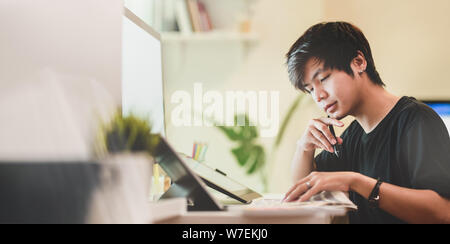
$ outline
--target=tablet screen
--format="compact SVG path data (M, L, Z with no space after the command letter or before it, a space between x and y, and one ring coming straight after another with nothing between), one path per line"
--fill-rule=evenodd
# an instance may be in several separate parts
M250 202L255 199L263 196L240 183L227 176L226 174L203 163L196 161L189 157L182 155L184 160L191 169L198 175L203 179L227 191L232 194L241 198L246 202Z

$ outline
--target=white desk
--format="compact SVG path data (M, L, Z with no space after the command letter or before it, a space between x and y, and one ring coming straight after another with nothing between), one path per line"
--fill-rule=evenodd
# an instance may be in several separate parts
M237 213L233 212L189 212L177 217L172 218L156 222L158 224L331 224L333 216L326 214L320 214L305 216L291 216L269 217L257 217L243 216Z
M152 222L158 224L331 224L336 217L345 217L347 213L347 209L342 208L338 209L318 210L304 213L298 213L286 212L279 214L264 214L261 217L259 214L249 215L237 210L221 211L190 212L182 211L176 211L178 214L167 215L167 218L160 218Z
M208 211L186 212L186 199L178 199L164 200L152 205L152 212L157 215L153 223L160 224L329 224L336 221L345 223L345 217L349 209L342 207L328 206L312 208L292 209L253 209L245 211L246 206L242 205L235 205L229 206L227 211Z

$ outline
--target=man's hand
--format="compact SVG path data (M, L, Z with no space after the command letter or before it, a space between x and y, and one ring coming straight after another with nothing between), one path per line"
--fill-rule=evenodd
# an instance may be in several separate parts
M305 201L309 200L312 196L319 193L323 191L340 191L347 192L351 190L353 184L357 178L358 174L354 172L312 172L311 174L297 182L292 188L287 192L283 201L287 202L298 201Z
M331 125L342 127L345 124L338 120L330 118L320 118L311 120L303 136L299 141L299 146L305 151L312 151L316 149L322 149L332 153L334 152L333 145L337 144L342 144L343 140L339 137L335 139L330 130L328 126Z

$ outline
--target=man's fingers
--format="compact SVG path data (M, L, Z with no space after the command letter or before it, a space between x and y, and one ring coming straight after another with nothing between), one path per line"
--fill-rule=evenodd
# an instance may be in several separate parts
M299 202L301 202L308 201L311 197L320 192L320 187L317 185L313 186L311 186L313 187L306 192L300 197Z
M289 195L300 186L305 183L309 181L311 177L309 176L306 177L300 180L288 190L288 191L285 195L284 200L286 200Z
M296 189L289 194L285 199L284 201L288 202L295 201L297 199L308 190L308 186L304 183L298 185Z
M332 125L340 127L343 127L344 125L344 123L336 119L330 118L320 118L319 120L328 125Z
M297 183L291 187L285 195L283 201L285 201L290 194L298 187L298 183Z
M335 138L332 134L328 127L328 125L321 122L322 121L314 120L313 125L316 129L318 131L326 137L326 141L329 142L327 143L333 145L337 143L336 139ZM323 144L327 145L327 144L323 142ZM320 141L320 138L316 138L319 139ZM312 129L311 131L313 131Z
M312 136L313 134L314 139L313 143L323 149L330 152L334 151L332 146L328 140L320 131L313 129L311 131Z

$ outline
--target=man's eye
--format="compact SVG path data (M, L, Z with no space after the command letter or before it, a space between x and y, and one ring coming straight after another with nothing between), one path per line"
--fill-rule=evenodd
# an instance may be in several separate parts
M312 89L308 89L307 91L309 94L313 94L312 93L314 90L314 88L310 88Z
M326 80L330 77L330 74L328 75L319 81L324 82Z

